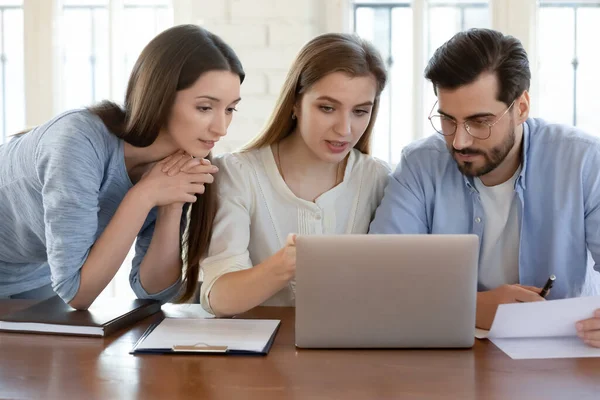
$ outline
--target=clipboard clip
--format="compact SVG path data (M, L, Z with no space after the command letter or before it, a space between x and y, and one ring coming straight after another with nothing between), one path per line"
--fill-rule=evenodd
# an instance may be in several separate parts
M224 353L228 351L228 346L215 346L200 342L192 345L174 345L171 349L175 352L199 352L203 353L205 352L220 353Z

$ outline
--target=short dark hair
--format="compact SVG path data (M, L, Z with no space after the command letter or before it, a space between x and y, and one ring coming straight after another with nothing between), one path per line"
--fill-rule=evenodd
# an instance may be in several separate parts
M454 89L473 82L484 72L496 73L499 84L498 100L503 102L508 106L526 90L530 87L531 75L527 53L519 40L512 36L505 35L500 32L488 29L471 29L457 34L435 51L425 70L425 77L433 83L434 89L437 96L437 88Z

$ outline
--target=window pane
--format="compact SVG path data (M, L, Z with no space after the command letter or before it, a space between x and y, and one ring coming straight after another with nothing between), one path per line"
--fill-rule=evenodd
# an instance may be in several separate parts
M24 58L23 49L24 45L23 26L23 10L19 7L22 1L3 1L0 5L0 117L0 145L8 140L9 136L25 128L24 69ZM3 5L11 6L4 9Z
M391 145L389 161L394 164L399 163L402 149L414 139L413 116L414 112L413 101L413 28L412 21L413 17L412 8L395 8L392 12L392 57L393 61L389 75L388 86L392 94L391 103Z
M98 8L93 10L93 40L92 44L94 65L94 79L93 83L94 91L92 98L93 103L99 102L109 97L109 90L110 86L109 75L109 47L108 38L109 25L108 10L105 8Z
M453 35L462 30L466 30L472 28L490 28L490 14L487 0L463 1L453 0L455 1L429 0L428 41L428 55L431 56L437 48L450 39Z
M109 43L109 12L103 1L89 2L73 1L69 3L77 6L65 7L63 17L64 74L63 83L64 91L63 108L67 109L87 106L110 97L110 89L115 83L123 88L110 99L122 103L128 78L135 61L142 49L155 35L173 24L172 9L166 5L171 2L164 0L138 2L127 2L123 10L123 34L121 39L123 43L123 52L117 55L124 64L125 76L113 77L116 82L112 82L109 75L111 61Z
M62 4L65 8L74 6L77 7L81 6L84 7L104 7L108 6L108 0L62 0Z
M373 42L375 30L374 26L375 24L375 13L376 9L372 8L364 7L359 7L356 9L355 26L355 32L361 37L372 42Z
M379 115L374 134L373 147L373 154L392 163L398 163L401 149L422 132L414 132L412 116L419 107L414 107L413 103L415 82L413 80L413 15L410 1L392 3L377 1L371 6L366 1L355 1L355 31L362 37L374 43L388 62L389 74L389 83L382 95ZM428 29L427 37L424 43L428 59L436 49L452 37L456 32L474 27L490 27L488 0L428 0L427 4L429 8L425 24ZM429 83L423 79L416 84L421 85L424 91L425 113L425 121L435 100L433 89ZM432 130L425 124L425 134L430 134Z
M461 13L459 9L454 7L432 7L429 11L429 31L428 54L431 57L436 49L446 42L455 34L461 30Z
M486 7L481 7L477 8L469 8L465 9L464 16L464 29L478 28L489 27L491 26L489 9Z
M129 23L125 23L124 30L124 49L125 53L123 59L125 66L124 70L125 74L124 79L123 96L125 92L125 87L137 58L145 46L159 33L173 25L173 13L171 8L162 6L158 7L132 7L126 6L124 12L124 21L143 21L144 23L135 24Z
M66 7L63 12L63 30L62 34L64 52L63 65L63 86L64 90L63 109L79 108L91 105L108 97L110 85L109 80L109 57L108 34L109 30L108 11L107 7L82 7ZM94 6L103 2L88 2ZM87 2L78 2L79 5Z
M357 5L370 5L374 4L379 5L390 5L405 4L409 4L412 2L409 0L360 0L356 0L354 3Z
M598 39L600 36L600 7L580 9L577 13L577 51L579 63L577 73L577 125L587 132L600 136L600 98L597 91L600 90L600 75L598 72L598 65L600 65L600 53L597 51L598 47Z
M567 4L568 5L572 4L585 5L590 5L597 6L599 2L598 0L540 0L540 5L549 5L547 6L556 5L563 5Z
M380 52L388 70L388 83L380 98L379 110L372 138L373 155L388 162L395 163L399 161L402 148L413 139L412 118L413 107L412 102L412 36L412 11L407 1L392 7L383 6L371 7L356 7L355 31L362 37L372 42Z
M442 45L458 32L473 28L490 28L490 14L487 0L476 0L472 1L464 0L457 1L439 0L429 0L428 40L427 45L428 60L432 56L436 49ZM432 85L429 81L424 80L424 104L423 109L425 114L423 117L426 122L424 125L424 137L435 133L427 119L434 104L437 100Z
M135 6L146 7L159 6L163 6L167 7L171 5L171 0L124 0L124 6L126 7Z
M540 117L558 123L573 124L573 103L574 95L573 78L574 34L574 13L572 8L541 8L539 14L539 35L545 39L538 41L539 50L539 107Z
M446 5L450 4L457 5L468 6L484 4L488 4L490 0L428 0L429 5L431 6L442 5Z
M91 59L92 57L92 31L90 28L92 25L92 13L91 9L85 8L69 8L64 10L62 27L63 27L62 37L64 50L63 63L63 86L64 90L63 109L68 109L82 107L90 105L93 101L93 76Z

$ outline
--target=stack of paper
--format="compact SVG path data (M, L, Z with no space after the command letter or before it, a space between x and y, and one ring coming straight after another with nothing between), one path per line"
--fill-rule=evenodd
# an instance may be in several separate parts
M593 317L595 311L600 308L600 296L526 303L500 304L490 331L477 330L475 336L480 339L486 337L513 359L571 358L582 357L600 357L600 348L594 348L587 345L578 337L575 324L579 321Z

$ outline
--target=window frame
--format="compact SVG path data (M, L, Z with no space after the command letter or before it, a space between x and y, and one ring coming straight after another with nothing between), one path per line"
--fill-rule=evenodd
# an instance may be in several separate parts
M91 80L85 84L91 85L89 104L102 100L104 100L104 96L98 99L96 94L98 70L98 62L97 33L95 27L95 13L99 10L107 10L108 16L109 33L107 31L108 43L108 72L109 92L108 99L120 103L123 99L126 84L128 79L129 71L125 71L127 60L127 52L122 43L113 38L123 37L119 33L123 31L124 16L128 10L152 10L154 15L152 22L155 32L158 28L158 10L171 10L173 5L169 5L167 1L158 1L146 3L130 3L125 0L105 0L105 2L100 1L95 4L66 4L62 6L62 12L73 10L89 10L90 26L90 45L89 66L91 73ZM60 48L63 52L63 62L61 66L61 73L65 74L62 70L65 66L64 55L64 48ZM61 87L63 101L66 87ZM65 104L61 104L61 108L65 109Z
M413 28L412 45L413 49L412 60L413 64L412 85L412 108L409 115L412 120L412 133L410 137L410 142L427 136L429 124L426 120L429 105L425 104L427 90L431 89L423 78L423 72L429 59L430 47L427 25L429 16L428 12L430 8L452 7L461 9L461 26L465 27L465 10L476 8L489 8L491 14L492 0L487 3L475 0L457 3L450 0L431 4L426 0L371 1L365 0L347 0L351 21L349 25L351 32L356 32L357 22L357 13L359 8L387 9L388 13L388 23L390 27L393 8L412 8L413 22ZM394 166L393 154L400 151L392 147L393 134L391 127L387 135L388 148L386 161ZM388 32L388 53L391 57L384 61L388 69L392 66L393 60L391 48L392 44L392 31L391 28ZM389 101L390 110L392 110L392 89L390 85L386 90L390 90ZM388 115L390 128L392 125L393 112Z
M600 1L547 1L541 0L538 6L540 10L554 8L565 8L570 9L573 13L573 57L571 63L573 67L572 83L573 87L572 118L572 125L577 127L577 117L578 111L577 107L578 99L578 69L580 62L579 63L578 44L578 25L579 11L582 9L591 8L600 9Z
M8 132L7 127L7 91L6 87L7 77L6 71L8 59L7 60L5 41L6 36L5 31L5 11L10 10L24 10L23 4L18 5L14 4L0 4L0 80L2 87L0 91L1 106L0 111L1 122L0 129L0 145L6 142L10 135L17 132Z
M465 10L470 7L488 7L489 11L490 28L518 37L528 53L532 72L532 78L530 91L532 98L536 99L540 86L538 40L540 39L539 26L539 13L543 8L556 7L565 7L580 11L583 9L600 7L600 0L489 0L487 4L475 0L455 2L450 0L429 4L429 0L393 1L346 0L346 6L351 11L348 17L352 19L349 25L351 33L356 31L356 10L360 7L396 7L398 2L404 4L409 3L413 10L413 55L412 59L413 67L413 107L412 111L413 127L410 140L415 140L428 136L429 132L425 123L426 106L424 102L426 95L431 88L423 78L423 72L428 60L429 48L429 40L427 27L429 8L448 6ZM573 107L573 125L577 125L577 88L578 80L577 69L578 65L575 53L573 74L574 100L569 106ZM539 105L535 100L532 104L532 115L537 116ZM574 52L578 51L576 41ZM391 136L395 133L390 131L387 135ZM399 152L400 148L389 150ZM387 161L394 159L390 156ZM573 29L577 30L577 23ZM462 22L464 27L464 16Z

